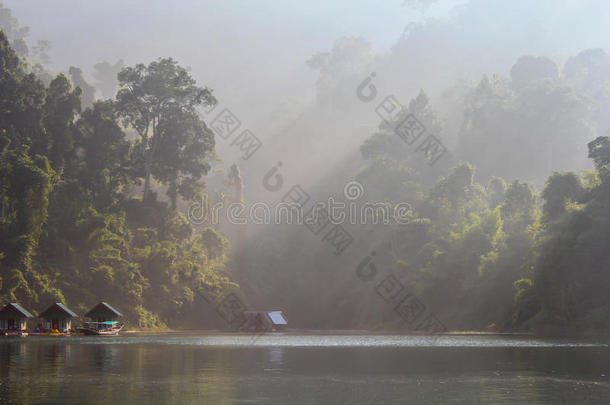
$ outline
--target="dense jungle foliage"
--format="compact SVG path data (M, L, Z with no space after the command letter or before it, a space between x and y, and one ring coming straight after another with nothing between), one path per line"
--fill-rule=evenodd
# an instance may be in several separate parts
M114 100L87 101L82 87L76 86L62 73L45 84L26 59L20 58L11 47L4 32L0 31L0 288L0 302L17 302L40 311L53 302L64 302L81 314L102 299L121 309L131 324L142 328L200 324L207 304L197 293L203 286L212 291L232 285L227 256L229 245L226 239L210 227L196 232L176 206L176 199L193 199L203 186L202 179L209 169L208 161L214 155L214 135L196 115L195 106L216 103L209 89L199 87L184 69L171 59L160 59L149 64L124 68L118 73L119 90ZM167 192L164 202L157 198L157 192Z

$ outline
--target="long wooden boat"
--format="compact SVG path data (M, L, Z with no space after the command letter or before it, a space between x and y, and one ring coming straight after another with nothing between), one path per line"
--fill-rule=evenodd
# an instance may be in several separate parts
M108 336L117 335L121 331L124 326L125 325L116 321L105 321L103 322L85 322L82 327L78 328L78 331L83 333L87 335Z

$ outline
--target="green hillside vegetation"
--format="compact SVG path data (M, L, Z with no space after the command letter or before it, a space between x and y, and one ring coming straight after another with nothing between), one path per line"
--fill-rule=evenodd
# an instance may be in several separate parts
M193 110L196 106L215 102L210 90L198 87L186 71L171 59L160 59L151 63L123 69L119 76L120 89L116 100L97 101L85 110L81 105L82 90L60 73L46 86L32 70L30 64L18 56L10 46L4 33L0 31L0 292L0 302L17 301L30 308L41 310L52 302L64 302L81 314L100 299L111 302L125 314L131 325L146 328L202 323L208 305L199 295L199 289L220 290L231 285L227 240L212 228L195 231L184 215L175 208L177 199L191 200L203 187L202 179L209 169L208 158L214 154L214 136ZM151 188L151 179L168 193L163 202ZM130 141L124 132L129 129L136 131L139 137ZM139 186L143 195L135 195L134 188Z

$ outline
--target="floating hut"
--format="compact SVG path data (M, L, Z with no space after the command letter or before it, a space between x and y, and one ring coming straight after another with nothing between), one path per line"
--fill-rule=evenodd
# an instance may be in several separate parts
M287 329L287 321L282 311L247 311L244 313L245 319L240 329L240 330L246 332L258 332L281 331Z
M0 332L5 333L17 332L18 333L24 333L27 327L26 322L28 317L32 319L33 315L17 303L9 303L0 310Z
M78 329L79 331L89 335L117 335L124 325L115 320L123 315L121 313L105 302L101 302L88 312L88 313L84 315L92 320L90 322L86 322Z
M68 333L71 328L71 319L78 315L61 303L54 303L38 316L44 320L43 327L46 330L57 330L64 333Z
M282 311L269 311L271 312L267 312L267 316L271 321L273 329L274 330L278 331L282 331L286 329L288 324L286 319Z
M84 316L89 318L93 321L101 323L101 322L114 321L118 318L123 316L121 313L105 302L100 302Z

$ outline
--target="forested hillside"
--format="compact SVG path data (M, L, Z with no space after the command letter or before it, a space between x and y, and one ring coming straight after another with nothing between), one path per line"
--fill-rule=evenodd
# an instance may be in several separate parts
M118 76L120 88L115 99L94 101L83 107L83 91L62 74L52 77L47 86L36 74L27 59L20 58L11 47L4 32L0 33L0 301L21 302L26 307L41 310L52 302L64 302L82 314L102 298L120 308L133 325L143 327L202 325L206 304L198 294L199 289L206 287L211 291L231 285L227 255L229 242L212 228L195 231L184 215L175 208L177 199L193 199L203 188L202 178L209 169L209 160L214 154L214 135L196 115L195 106L216 103L209 89L199 87L184 69L171 59L160 59L149 64L125 68Z
M410 224L354 224L346 227L355 240L339 259L329 255L329 248L296 227L272 227L250 243L245 267L238 268L251 282L241 286L264 305L279 302L308 327L417 329L417 322L408 323L377 292L383 277L364 283L353 272L370 252L375 252L374 265L393 275L450 329L531 330L562 333L606 329L610 318L605 289L610 279L610 233L607 170L609 147L606 131L610 76L610 58L602 49L590 49L568 58L562 67L548 57L521 56L509 70L509 77L487 74L478 81L461 81L441 92L435 105L422 89L391 122L384 122L360 144L360 150L335 164L332 172L318 181L314 188L340 195L347 180L355 179L363 185L364 197L358 202L394 206L408 202L413 208ZM309 119L349 120L345 105L352 103L357 82L342 83L337 79L349 74L350 66L361 65L362 43L358 41L338 41L329 53L315 56L321 64L317 106L300 117L305 128ZM426 158L398 136L395 127L410 115L417 117L427 131L442 138L449 151L432 167ZM286 146L299 139L280 140Z

